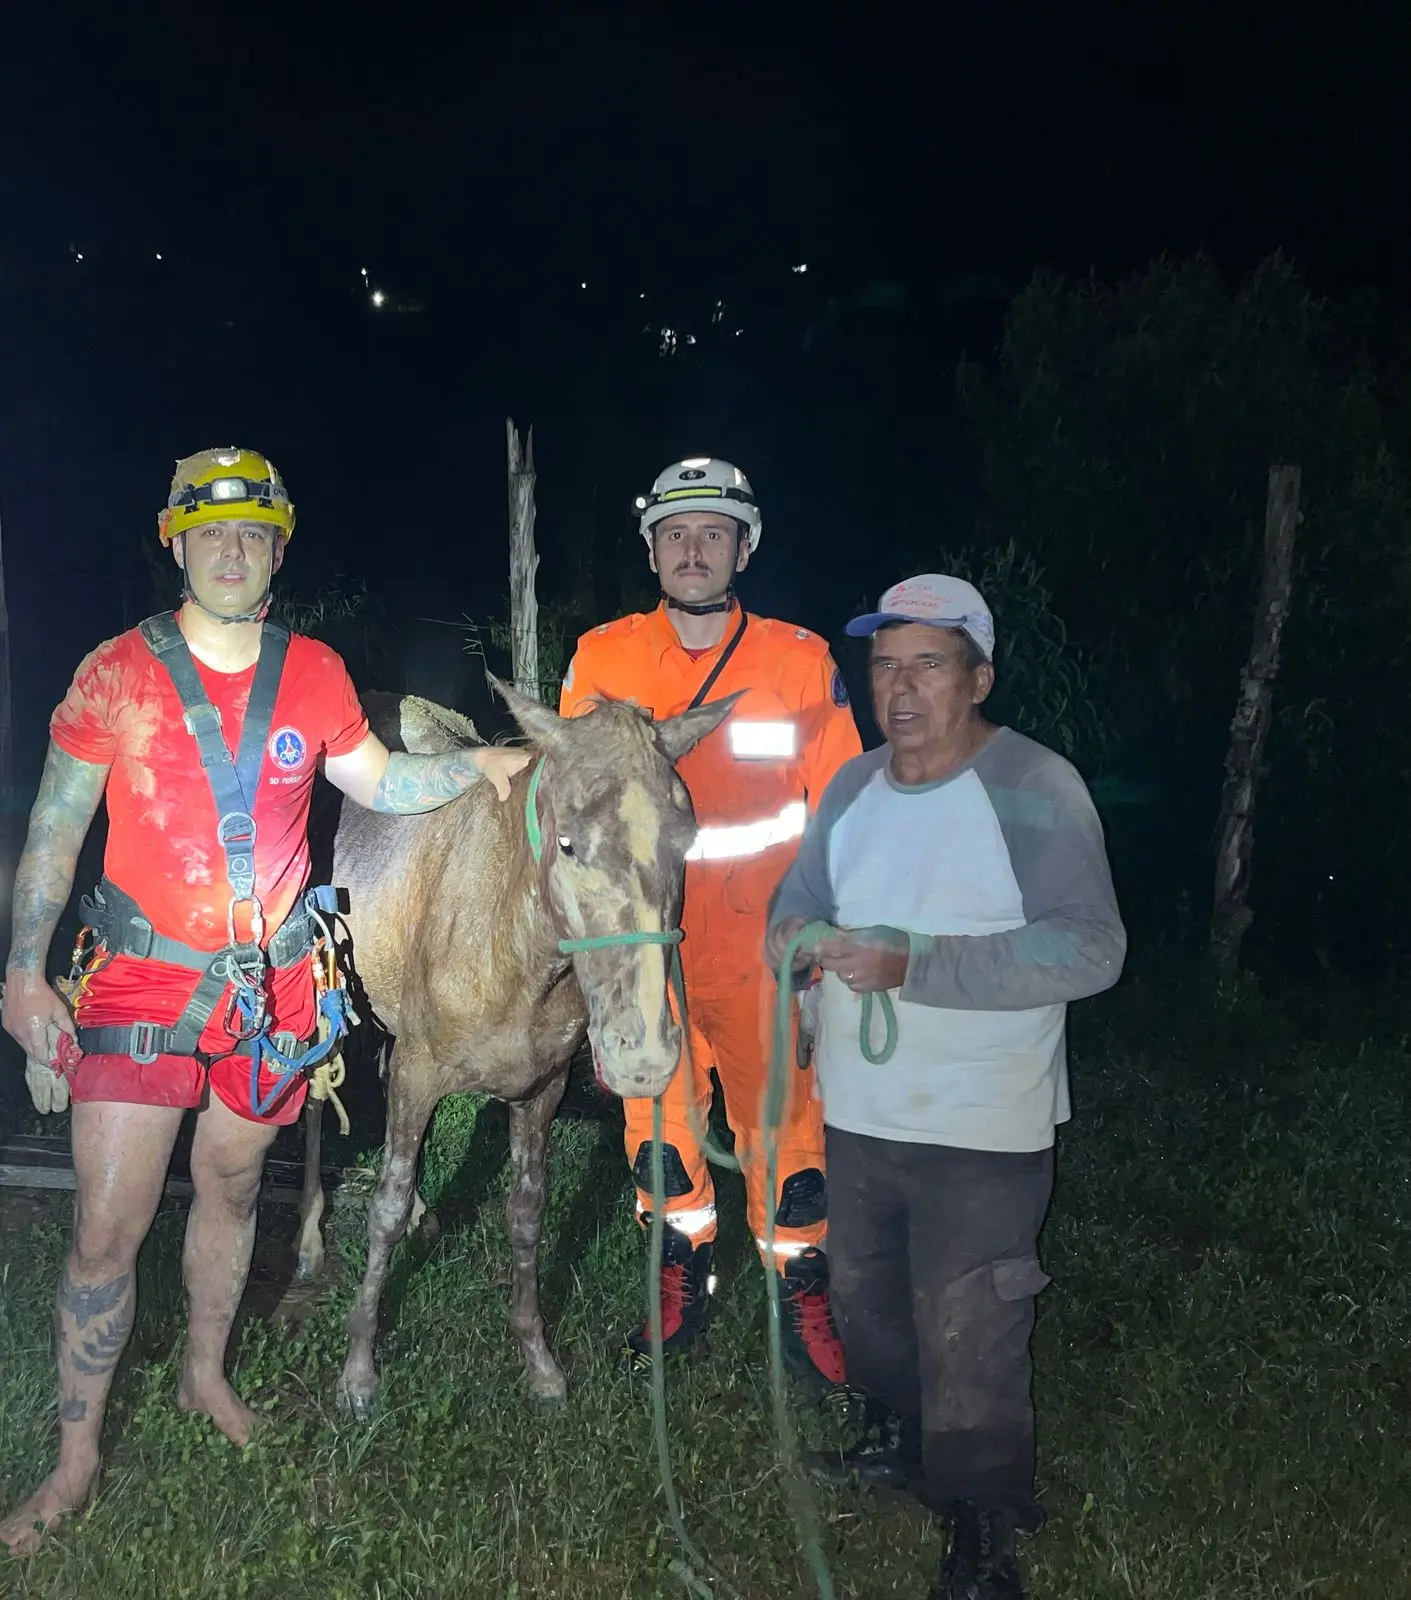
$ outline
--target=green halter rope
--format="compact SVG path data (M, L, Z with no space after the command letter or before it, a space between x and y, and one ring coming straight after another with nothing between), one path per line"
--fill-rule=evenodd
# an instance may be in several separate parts
M686 1560L670 1562L670 1569L693 1594L709 1595L719 1590L731 1600L741 1600L738 1592L699 1551L688 1535L675 1490L669 1450L662 1349L663 1333L659 1286L665 1222L662 1096L654 1098L651 1173L653 1200L649 1231L648 1316L652 1351L651 1375L653 1428L667 1517ZM767 1268L771 1392L788 1497L820 1600L832 1600L835 1594L823 1549L819 1519L799 1461L797 1443L787 1406L781 1340L781 1309L777 1276ZM792 1050L792 966L798 950L838 931L819 921L801 929L786 949L777 974L778 988L764 1120L767 1192L773 1193L777 1179L778 1135L783 1116ZM558 941L559 951L569 954L622 946L656 944L672 946L670 977L676 995L685 1049L689 1051L689 1030L679 946L684 936L680 928L664 931L634 931ZM865 1060L882 1065L892 1058L897 1044L897 1019L891 996L884 991L862 995L859 1045ZM537 800L546 758L542 756L531 774L525 801L525 827L535 863L542 860L543 840L537 812ZM707 1138L701 1140L709 1158L738 1169L738 1163ZM885 1037L879 1050L871 1045L875 1009L881 1009ZM773 1258L774 1214L766 1215L766 1256Z

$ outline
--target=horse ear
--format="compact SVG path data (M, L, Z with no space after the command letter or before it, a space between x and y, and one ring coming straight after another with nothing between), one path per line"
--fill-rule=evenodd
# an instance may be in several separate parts
M712 701L654 725L659 746L673 764L720 726L746 690L740 690L718 701Z
M563 721L554 711L540 702L523 695L491 674L486 675L492 687L502 698L522 731L528 739L546 749L550 748L561 738Z

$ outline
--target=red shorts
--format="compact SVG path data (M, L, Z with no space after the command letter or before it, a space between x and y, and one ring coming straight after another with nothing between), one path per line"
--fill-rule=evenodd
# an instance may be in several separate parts
M199 1048L211 1065L196 1057L160 1055L150 1063L138 1063L126 1054L88 1054L68 1072L71 1099L84 1102L101 1101L187 1108L204 1106L208 1090L233 1112L251 1121L288 1125L298 1119L307 1095L307 1081L300 1075L265 1116L257 1118L251 1104L251 1057L227 1054L238 1041L226 1024L231 991L227 991L200 1035ZM119 955L87 976L78 999L76 1014L80 1027L126 1026L139 1020L174 1026L199 981L199 974L160 962ZM302 1040L312 1036L318 1026L311 957L290 967L268 971L265 984L272 1033L287 1032ZM261 1064L259 1082L260 1102L266 1099L284 1073Z

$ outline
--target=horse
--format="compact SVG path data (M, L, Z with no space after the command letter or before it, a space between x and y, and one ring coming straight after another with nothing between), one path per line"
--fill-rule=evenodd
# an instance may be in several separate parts
M600 1085L622 1097L652 1097L665 1089L679 1058L682 1034L668 1002L668 968L679 929L686 856L697 831L689 795L673 764L723 722L738 695L657 722L633 704L603 701L588 715L569 719L494 682L538 759L515 779L506 803L484 782L438 810L417 816L389 816L344 803L334 841L333 882L347 893L351 955L363 1001L394 1042L386 1065L387 1131L381 1175L369 1207L367 1271L347 1319L348 1347L339 1396L357 1418L372 1415L379 1381L372 1349L389 1258L412 1216L417 1157L434 1108L449 1093L486 1093L509 1103L511 1182L506 1215L513 1260L510 1323L522 1350L530 1392L540 1403L558 1403L566 1394L566 1380L548 1345L539 1306L536 1259L545 1197L547 1136L576 1050L588 1036ZM370 720L389 746L434 754L478 741L466 719L408 697L367 696ZM299 1256L311 1270L321 1260L319 1142L322 1102L311 1102L306 1115L306 1179Z

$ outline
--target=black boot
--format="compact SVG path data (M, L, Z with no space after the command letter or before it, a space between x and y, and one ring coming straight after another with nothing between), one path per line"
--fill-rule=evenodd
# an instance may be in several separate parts
M660 1288L662 1316L662 1356L677 1356L692 1347L709 1324L713 1311L712 1280L713 1244L708 1242L693 1248L689 1238L668 1224L663 1230ZM624 1352L630 1370L640 1373L651 1373L651 1332L649 1323L626 1336Z
M952 1523L950 1548L942 1566L939 1584L932 1592L929 1600L1025 1600L1016 1550L1016 1529L1013 1517L1005 1511L980 1508L967 1502L957 1506Z
M807 1452L805 1464L812 1475L837 1485L904 1490L922 1477L920 1423L916 1416L900 1416L870 1397L865 1403L859 1439L844 1452Z

